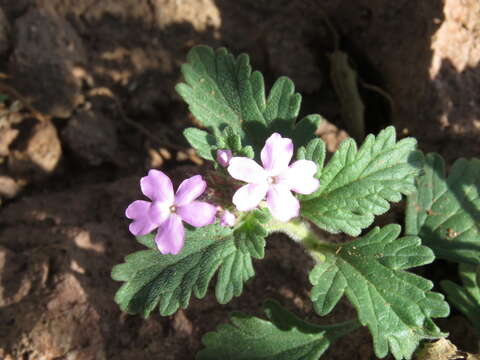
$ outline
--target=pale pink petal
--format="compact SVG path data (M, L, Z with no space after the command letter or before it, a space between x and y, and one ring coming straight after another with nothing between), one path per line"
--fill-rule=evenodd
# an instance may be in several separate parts
M251 210L258 206L258 205L265 196L267 192L269 184L266 182L258 184L248 184L243 186L236 191L233 197L232 201L239 211L246 211Z
M129 226L129 230L134 236L138 236L145 235L149 233L155 229L158 225L150 220L149 214L151 207L151 203L147 201L140 200L136 200L130 204L127 208L125 212L126 217L134 220Z
M176 255L183 248L185 235L184 232L184 228L180 217L175 214L171 214L165 222L160 226L156 235L155 240L157 247L162 254L171 254Z
M143 218L141 218L133 221L129 226L129 231L135 236L140 236L148 234L158 227L158 224L156 224L152 222L147 217Z
M227 167L232 157L232 153L231 150L217 150L217 154L216 158L218 163L223 167Z
M224 227L231 227L235 225L236 219L235 215L229 211L228 210L224 210L220 220L220 225Z
M217 210L216 206L210 204L206 202L194 201L190 203L182 206L178 206L176 210L177 215L181 217L182 220L195 227L200 227L205 226L211 224L215 222L215 217Z
M207 186L207 184L203 179L201 175L196 175L187 179L182 182L177 190L175 197L175 206L182 206L187 204L198 198L205 190Z
M266 181L267 175L264 169L257 163L253 160L245 157L234 157L230 160L229 165L227 170L232 177L238 180L244 181L250 183L256 184Z
M273 133L267 140L261 152L261 158L263 165L264 169L272 176L276 176L283 172L287 169L293 155L294 146L292 140L288 138L283 138L279 133Z
M142 193L146 196L153 201L157 201L166 203L173 204L174 196L173 188L172 183L168 176L161 171L153 169L148 172L148 174L146 177L142 177L140 182L141 186Z
M270 186L267 196L267 205L273 217L282 222L287 222L291 219L299 215L300 206L299 202L285 185L280 184L277 184Z
M151 206L151 202L146 201L142 200L137 200L133 202L127 207L127 208L125 212L125 216L130 219L137 219L148 216L148 212L149 212Z
M319 180L313 177L317 171L317 165L313 161L307 160L299 160L290 165L290 166L287 170L278 177L278 183L285 185L290 189L298 193L303 194L310 194L314 192L318 189L319 185Z
M168 217L171 213L170 207L168 204L159 202L153 202L151 205L148 215L151 221L159 225L163 223Z

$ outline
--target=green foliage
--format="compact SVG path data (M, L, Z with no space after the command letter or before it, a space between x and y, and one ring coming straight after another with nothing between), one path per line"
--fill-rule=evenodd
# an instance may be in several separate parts
M247 146L243 146L241 138L238 134L236 134L229 126L222 131L221 135L217 137L218 149L231 149L233 156L244 156L250 158L254 158L254 151L252 147L248 145Z
M183 133L185 137L192 147L196 149L198 155L207 160L215 161L215 157L213 152L217 147L217 141L214 136L210 134L206 131L195 128L186 128Z
M309 115L295 125L300 108L301 96L295 92L293 82L285 77L279 78L274 84L267 99L265 92L263 75L257 71L252 72L248 55L242 54L236 58L224 48L215 50L205 46L196 46L190 50L187 56L187 63L181 67L185 82L177 85L176 90L189 105L190 110L200 123L209 129L216 136L220 136L225 127L230 127L235 134L239 135L244 145L253 145L256 151L262 148L265 141L272 132L278 131L283 135L293 139L297 147L304 145L311 139L315 137L314 133L321 119L319 115Z
M195 148L199 156L207 160L216 161L216 150L220 149L224 150L227 149L231 150L234 156L243 156L251 158L254 158L254 152L252 146L242 146L241 137L234 132L230 127L227 127L216 136L212 135L206 131L195 128L186 128L183 133L187 140L193 148Z
M399 225L389 225L381 229L377 227L358 240L338 246L337 252L325 253L326 259L315 266L310 275L310 281L314 285L311 295L316 311L321 315L327 315L341 298L345 294L357 310L360 322L364 325L368 326L373 337L375 352L378 357L383 357L390 351L396 359L410 358L421 339L443 336L430 318L448 316L449 309L441 294L429 291L434 286L430 281L402 270L430 263L435 259L431 249L420 245L420 239L412 236L397 238L401 230Z
M197 354L197 360L222 360L226 359L235 360L317 360L336 339L360 326L357 322L352 322L329 326L319 326L308 323L300 319L290 312L284 309L277 303L273 301L267 301L264 306L268 321L241 313L235 313L230 316L230 324L220 325L215 332L207 333L202 340L206 347Z
M326 154L326 150L325 143L320 139L313 139L305 146L299 147L297 154L297 160L309 160L313 161L317 164L318 168L317 173L315 177L319 178L323 167Z
M453 282L449 281L444 281L440 283L447 295L447 299L465 315L475 328L478 334L480 335L480 265L460 264L459 273L463 286L460 286Z
M408 201L406 217L406 230L408 234L420 236L425 245L429 246L434 252L436 257L463 263L480 264L480 235L479 231L480 211L480 200L479 196L480 182L480 160L476 159L468 160L460 159L455 162L450 171L448 178L446 178L444 162L440 155L432 153L427 155L424 170L424 175L417 179L417 191L408 197Z
M344 232L353 236L359 235L363 229L372 224L375 215L380 215L389 210L390 206L389 202L397 202L401 199L401 195L415 191L414 179L420 172L423 159L421 153L416 151L416 140L412 138L406 138L397 142L394 127L388 127L379 133L377 137L369 134L358 151L355 141L351 139L344 141L328 163L321 171L320 182L320 188L313 194L308 196L302 202L301 211L303 216L314 222L317 226L327 231L334 233Z
M151 249L137 252L129 255L125 258L125 263L115 266L112 271L112 279L125 282L117 292L115 300L124 311L133 314L140 314L147 318L158 304L161 315L170 315L176 312L179 307L187 308L192 292L198 298L203 298L206 293L209 283L218 269L218 274L215 292L219 303L227 303L235 296L239 296L243 289L244 283L254 275L251 257L263 258L265 244L264 233L258 230L266 217L260 212L253 212L240 224L244 229L239 237L232 229L215 225L194 229L186 229L186 237L185 246L178 255L162 255L156 248L153 240L154 235L139 237L138 241Z

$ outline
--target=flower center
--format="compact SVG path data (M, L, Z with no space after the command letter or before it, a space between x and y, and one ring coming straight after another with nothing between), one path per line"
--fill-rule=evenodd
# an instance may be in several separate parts
M268 176L270 177L267 177L267 181L269 185L277 184L276 183L277 181L276 177L272 176Z
M171 213L175 213L176 211L176 207L177 206L173 205L169 207L169 209Z

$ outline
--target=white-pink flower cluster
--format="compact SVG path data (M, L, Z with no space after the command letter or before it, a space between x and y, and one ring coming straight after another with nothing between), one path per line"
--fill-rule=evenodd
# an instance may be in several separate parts
M313 161L299 160L290 164L294 150L293 141L274 132L267 140L261 152L262 166L253 160L245 157L232 157L231 150L217 150L217 162L226 169L233 178L247 183L236 191L232 200L238 211L248 211L256 208L265 197L267 206L275 219L285 222L299 215L300 205L299 200L291 193L310 194L318 190L319 182L314 176L317 171L317 166ZM197 199L205 191L207 184L199 174L183 181L175 194L171 180L167 175L158 170L150 170L147 176L140 180L142 193L152 201L137 200L130 204L126 210L126 217L133 220L129 228L132 234L136 236L145 235L158 228L155 241L160 252L164 254L178 254L183 247L185 238L183 221L195 227L201 227L214 223L218 212L221 226L233 227L236 223L235 215L227 210Z

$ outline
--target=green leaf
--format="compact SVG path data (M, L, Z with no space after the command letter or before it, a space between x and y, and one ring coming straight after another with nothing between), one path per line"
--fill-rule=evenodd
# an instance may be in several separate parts
M216 149L217 142L214 136L203 130L195 128L186 128L183 133L185 137L191 146L197 151L198 155L207 160L214 161L213 150Z
M302 215L312 221L319 227L327 231L334 233L344 232L353 236L358 236L362 230L372 224L375 215L380 215L389 210L390 206L389 202L397 202L401 200L401 196L415 191L414 178L420 173L423 158L421 153L416 151L416 140L412 138L406 138L397 142L394 127L388 127L379 133L377 137L373 135L368 136L358 151L354 140L349 139L343 142L326 166L321 172L319 189L313 194L306 197L302 202L301 207Z
M296 125L294 129L291 133L292 140L296 147L306 146L311 140L315 139L315 133L323 119L320 115L316 114L310 114L301 119Z
M224 48L215 50L205 46L196 46L190 50L187 56L187 63L181 67L185 82L177 85L176 90L189 105L189 109L201 124L210 129L217 137L226 126L230 127L242 140L246 145L251 144L258 150L262 148L266 140L274 131L278 131L284 136L294 139L297 147L304 145L311 139L315 137L314 133L321 119L318 115L311 115L301 120L295 128L295 123L300 109L301 97L295 90L293 82L285 77L279 78L274 84L267 99L265 92L265 87L263 75L257 71L252 72L248 55L242 54L236 58Z
M218 269L218 276L215 290L217 298L220 303L227 303L235 296L239 296L243 289L244 283L254 275L251 256L260 257L263 253L264 240L258 231L249 235L247 230L235 234L231 228L227 228L215 225L194 229L186 228L186 236L185 245L179 255L162 255L155 247L152 235L137 238L140 242L151 249L137 252L129 255L125 258L125 263L117 265L112 269L112 279L125 282L116 293L115 300L124 311L133 314L140 314L145 317L149 316L157 305L160 310L160 314L165 316L175 313L179 307L187 308L192 292L198 298L203 298L206 293L209 283ZM257 216L253 212L251 217L243 223L254 229L261 216Z
M320 177L321 172L324 165L324 161L326 156L326 147L324 142L320 139L313 139L305 146L300 147L297 152L297 160L309 160L313 161L317 164L318 168L317 172L315 177Z
M480 335L480 271L480 265L460 264L459 271L463 286L460 286L453 282L449 281L442 281L441 285L445 292L446 292L448 301L460 310L472 324L475 328L478 334Z
M320 315L328 314L344 294L357 310L360 322L364 325L368 326L373 337L375 352L378 357L383 357L390 351L396 359L410 358L422 339L439 337L443 335L430 318L448 316L449 309L441 294L430 291L433 285L430 281L402 270L430 263L435 259L431 250L420 244L420 238L411 236L397 238L401 230L399 225L390 225L381 229L377 227L361 238L346 244L339 245L335 252L325 254L326 260L315 267L310 274L310 281L314 286L310 294L316 310Z
M233 156L245 156L249 158L254 158L254 152L252 147L248 145L243 147L242 141L240 135L236 134L232 128L227 127L222 131L221 135L217 136L217 144L219 149L231 149Z
M246 214L239 222L233 234L234 243L237 250L234 255L229 257L222 265L218 274L216 290L216 296L218 301L223 304L227 303L235 296L241 295L244 282L254 275L251 257L261 260L264 256L264 250L266 243L265 238L268 234L263 225L268 222L270 216L266 210L260 210L256 209ZM233 282L232 279L239 279Z
M408 234L420 236L424 244L431 248L437 257L462 263L480 264L480 234L479 230L480 218L480 199L479 195L480 183L480 159L474 159L470 160L460 159L453 164L447 179L445 173L445 164L440 155L432 153L427 155L423 175L417 179L417 191L408 197L406 217L406 230Z
M206 347L198 353L196 359L201 360L261 360L317 360L336 339L354 330L359 326L358 322L351 322L329 326L319 326L308 323L300 319L290 312L284 309L276 302L270 300L265 303L264 309L269 321L241 313L235 313L230 316L230 324L219 325L216 332L207 333L201 340Z
M235 239L237 246L242 252L247 253L251 256L257 259L262 259L264 256L264 251L266 243L265 238L267 237L268 233L264 226L271 218L269 211L265 208L263 209L255 209L247 213L241 220L234 232Z

